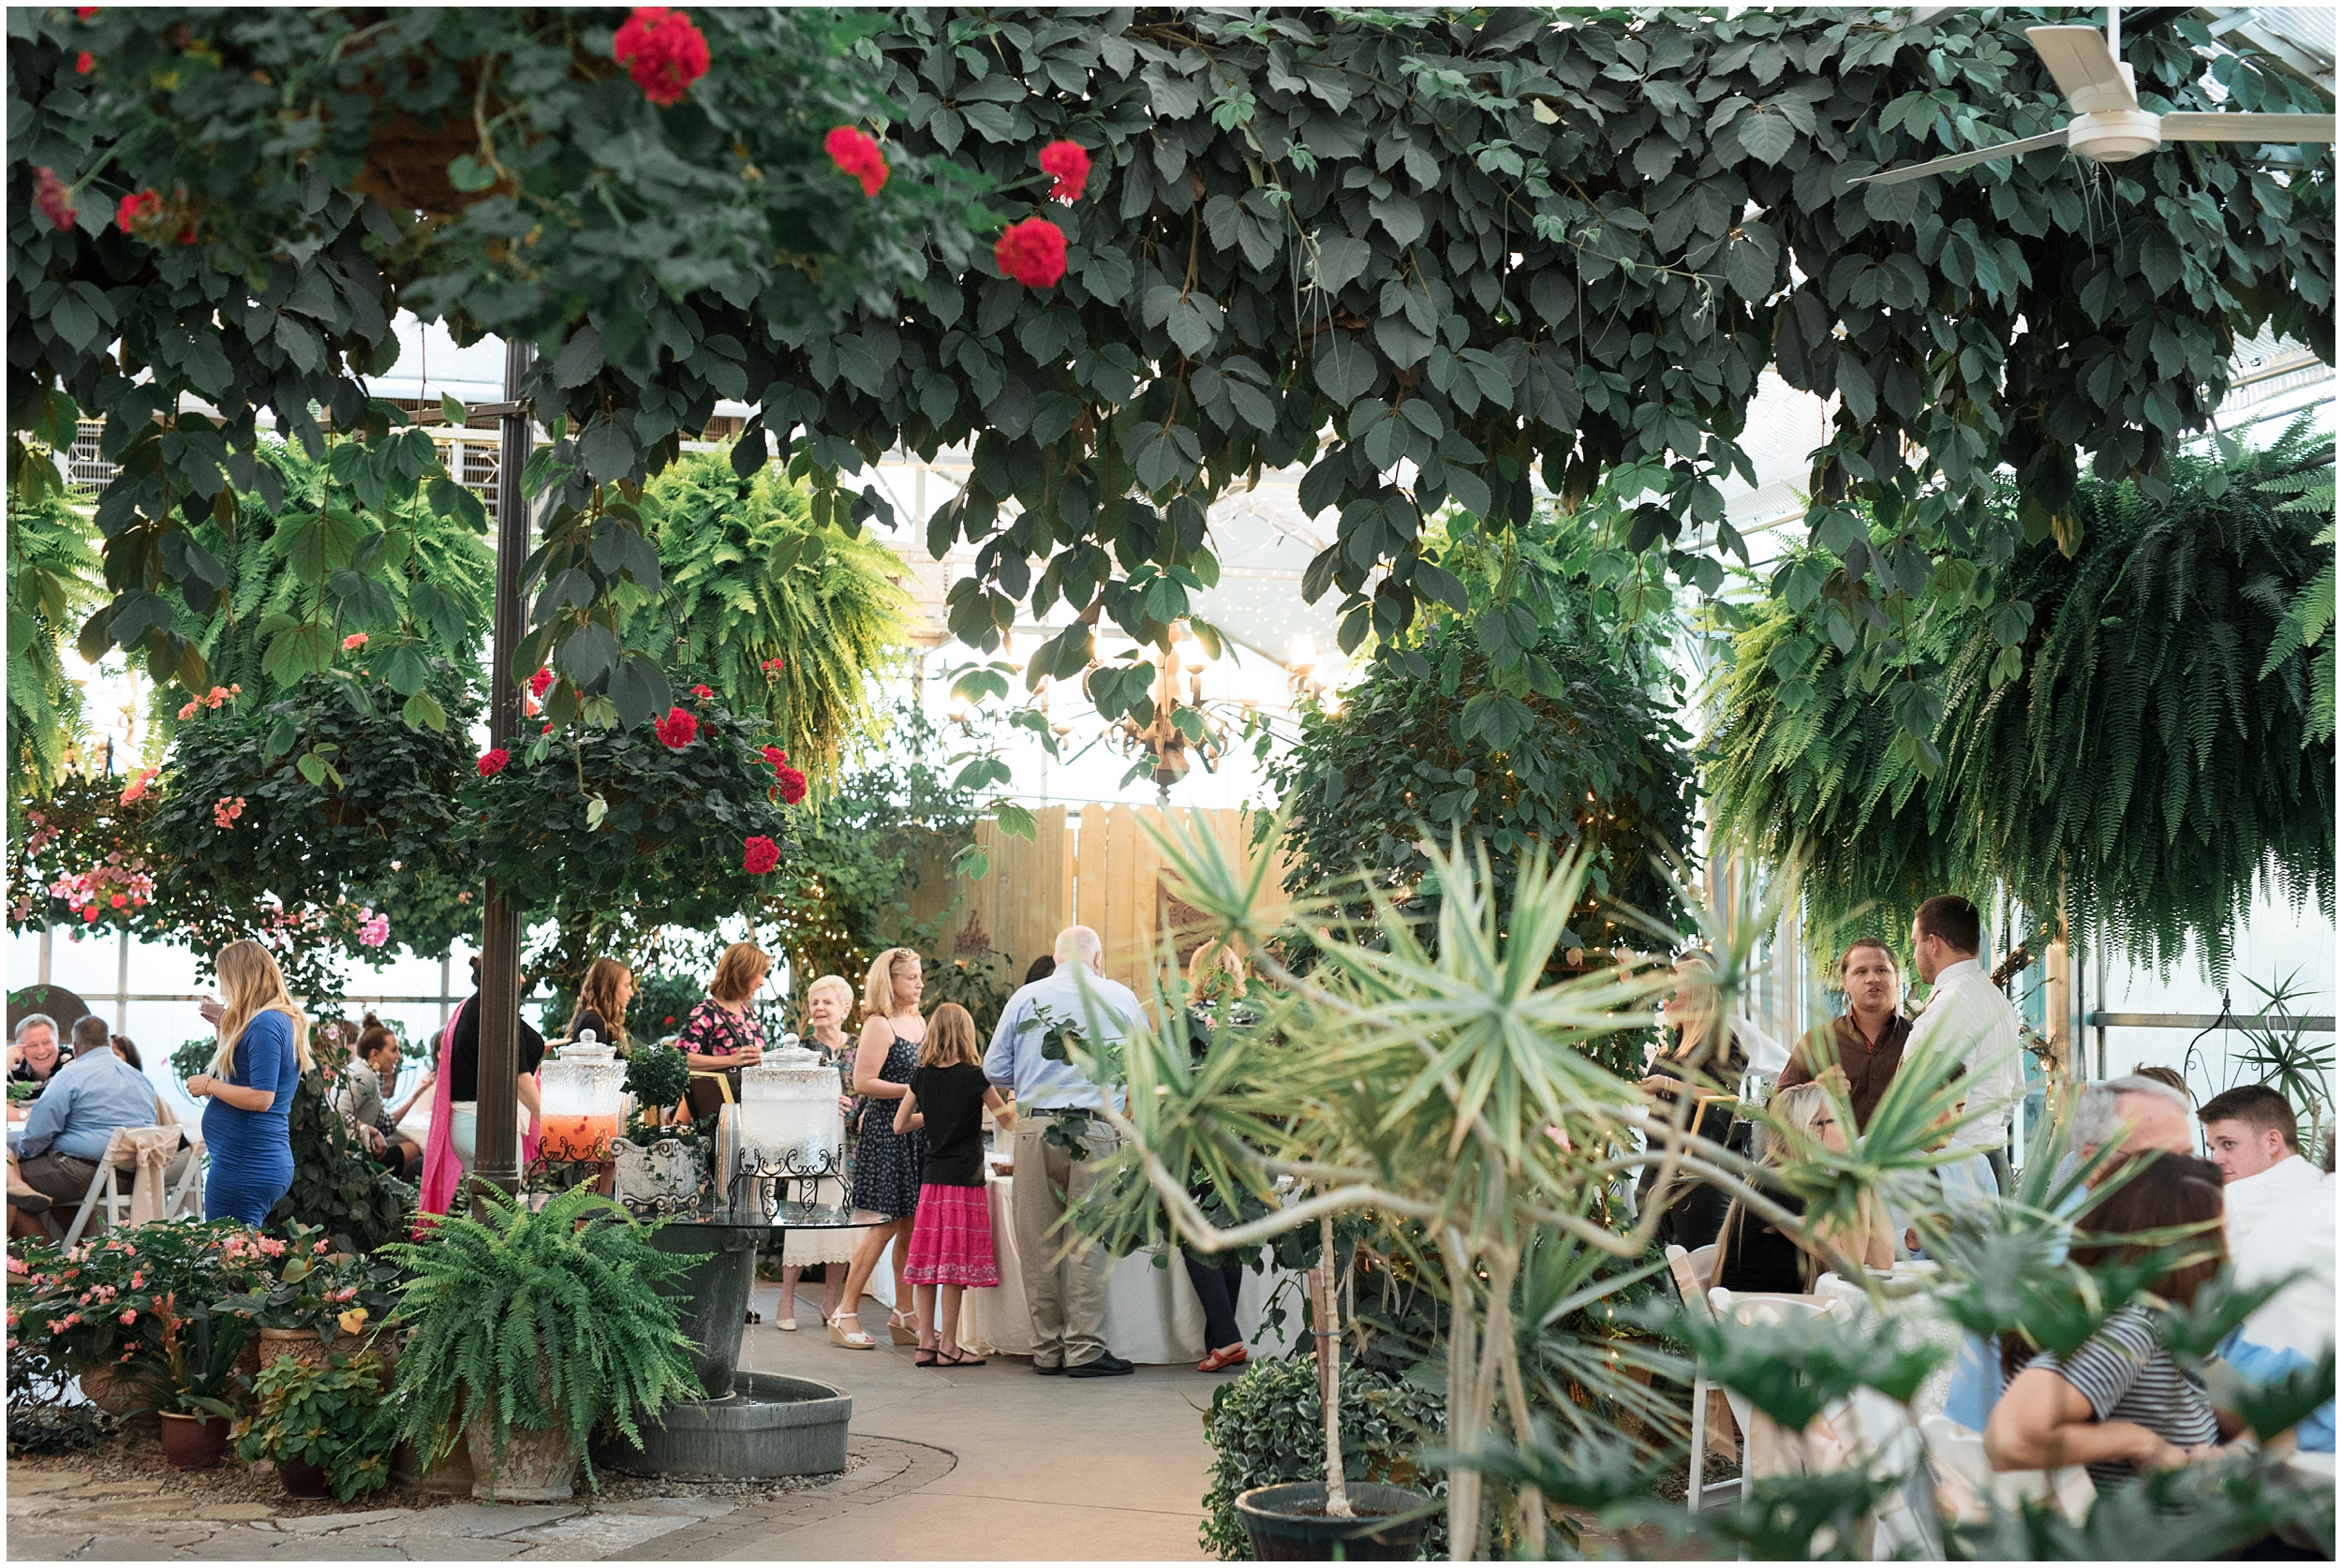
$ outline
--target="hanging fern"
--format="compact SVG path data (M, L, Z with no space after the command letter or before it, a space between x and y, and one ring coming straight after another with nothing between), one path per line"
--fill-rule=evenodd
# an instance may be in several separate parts
M2267 496L2290 497L2277 506L2279 511L2322 518L2327 524L2310 541L2321 549L2323 564L2317 576L2292 599L2259 674L2263 680L2278 671L2297 650L2317 649L2310 669L2311 720L2304 743L2331 743L2335 737L2335 643L2328 635L2335 615L2335 481L2330 467L2326 471L2291 474L2263 481L2260 488Z
M1715 818L1720 831L1771 857L1804 843L1812 924L1826 940L1858 927L1897 930L1920 896L1953 890L1987 901L1997 887L2048 919L2063 905L2079 936L2098 935L2132 960L2167 969L2191 937L2215 978L2226 976L2231 936L2260 885L2289 902L2335 900L2332 676L2315 669L2317 578L2333 568L2317 528L2333 480L2333 445L2299 423L2265 451L2174 459L2171 495L2156 500L2127 485L2085 482L2073 504L2083 543L2069 560L2050 540L2024 547L2004 570L2008 596L2036 607L2018 679L1994 679L2004 652L1984 608L1950 610L1915 638L1915 655L1943 665L1946 709L1934 733L1945 762L1931 779L1886 745L1895 727L1879 672L1856 680L1815 616L1769 601L1747 618L1722 694Z
M69 746L84 732L82 688L66 675L59 646L86 613L105 598L92 525L61 495L52 493L36 500L19 500L7 508L7 730L10 821L23 800L46 795L64 773Z
M882 542L814 525L805 493L776 466L742 480L720 453L694 453L673 465L645 488L645 513L654 519L666 589L658 611L630 620L629 643L669 666L699 671L734 712L766 717L795 764L816 777L834 777L845 741L872 724L869 678L910 636L913 602L897 583L903 565Z

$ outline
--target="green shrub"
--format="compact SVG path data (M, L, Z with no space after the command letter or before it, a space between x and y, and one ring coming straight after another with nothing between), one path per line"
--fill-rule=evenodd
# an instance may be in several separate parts
M396 1420L379 1382L378 1363L370 1358L354 1363L345 1355L334 1354L326 1368L313 1368L290 1356L280 1356L261 1370L253 1385L258 1406L236 1428L236 1454L248 1464L265 1458L278 1464L296 1462L318 1465L335 1499L345 1502L386 1485Z
M1237 1495L1258 1487L1325 1479L1325 1448L1316 1365L1311 1356L1255 1360L1241 1376L1218 1387L1204 1424L1214 1455L1198 1542L1224 1561L1253 1561L1249 1539L1234 1507ZM1373 1370L1344 1365L1341 1377L1341 1438L1346 1479L1405 1486L1444 1500L1447 1490L1445 1472L1422 1473L1414 1456L1426 1446L1437 1446L1445 1427L1444 1395ZM1421 1550L1425 1560L1445 1558L1448 1549L1445 1513L1432 1519Z
M321 1068L302 1075L288 1115L294 1170L291 1185L268 1216L270 1229L280 1232L294 1224L317 1227L329 1235L336 1250L368 1252L404 1233L417 1195L415 1188L391 1176L361 1149L333 1102L330 1079Z

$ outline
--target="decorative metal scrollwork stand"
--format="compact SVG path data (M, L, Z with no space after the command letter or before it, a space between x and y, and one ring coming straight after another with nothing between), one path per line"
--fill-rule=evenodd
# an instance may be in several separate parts
M843 1178L842 1149L833 1146L809 1150L795 1146L774 1155L752 1146L740 1149L727 1190L727 1206L733 1213L760 1212L769 1220L777 1220L784 1205L811 1206L816 1200L822 1180Z

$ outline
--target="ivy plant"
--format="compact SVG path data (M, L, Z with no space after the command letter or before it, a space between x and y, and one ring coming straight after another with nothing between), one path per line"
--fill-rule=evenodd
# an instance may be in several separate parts
M121 466L96 508L114 596L87 628L88 643L142 650L157 678L206 685L202 657L174 627L172 594L200 614L226 582L225 564L186 534L201 515L234 523L237 493L256 484L262 414L316 457L325 427L363 437L342 474L370 507L420 496L443 512L477 510L414 429L363 384L396 359L395 311L446 323L463 343L491 333L540 347L535 405L564 440L566 485L544 520L543 580L590 587L539 599L536 619L571 693L639 723L668 705L660 663L604 652L607 619L587 613L620 582L655 589L659 569L630 502L600 488L663 466L707 424L718 397L754 397L751 351L828 332L852 304L882 311L932 265L965 262L967 183L894 149L894 180L870 198L820 150L830 127L877 111L846 52L871 20L786 8L704 10L684 25L703 48L695 71L620 62L612 13L589 9L185 8L169 15L111 8L24 10L9 19L11 428L62 448L78 409L106 416L101 454ZM10 477L28 486L55 477L19 439ZM324 645L301 640L282 655L325 670Z
M1160 644L1218 574L1206 505L1260 467L1308 462L1303 505L1337 520L1306 587L1340 594L1343 646L1396 638L1424 599L1461 606L1458 585L1422 557L1423 522L1452 498L1499 530L1528 519L1534 478L1573 505L1616 473L1638 487L1620 540L1706 583L1736 544L1721 497L1761 369L1839 397L1833 432L1811 465L1812 536L1840 557L1844 592L1875 602L1930 584L1979 598L2023 539L2069 536L2080 466L2160 486L2174 442L2217 406L2236 337L2272 331L2332 354L2333 154L2191 142L2112 167L2042 151L1964 177L1857 187L1875 169L2049 126L2066 108L2011 10L1678 9L1553 20L1530 11L1264 15L1107 10L707 11L705 74L648 93L621 74L605 12L551 10L27 10L10 18L12 428L56 443L78 406L108 414L107 455L125 465L98 509L115 595L94 631L184 675L165 591L215 592L218 563L185 547L184 525L247 470L260 407L306 442L320 410L366 439L368 482L440 493L357 378L388 361L392 306L540 349L532 392L556 437L532 476L549 494L524 662L561 675L551 715L643 723L667 705L657 663L617 647L614 591L660 580L632 493L726 395L758 405L734 461L751 470L778 438L827 523L888 516L883 496L848 481L887 449L973 444L972 481L922 521L931 548L973 543L979 569L952 599L953 631L989 649L1016 615L1072 606L1077 622L1033 654L1027 677L1081 675L1109 716L1150 706L1139 663L1091 668L1102 619ZM2215 42L2201 19L2165 11L2124 36L2149 110L2322 110L2310 87ZM968 254L1001 214L966 210L975 189L1061 231L1063 279L1034 288ZM854 180L817 150L830 126L884 121L880 164ZM1084 148L1091 173L1060 204L1039 154L1060 140ZM1933 702L1917 669L1896 723L1923 758ZM1981 481L2006 466L2017 476L2013 520L1981 505ZM219 409L218 422L180 415L188 392ZM1785 584L1801 608L1828 581Z

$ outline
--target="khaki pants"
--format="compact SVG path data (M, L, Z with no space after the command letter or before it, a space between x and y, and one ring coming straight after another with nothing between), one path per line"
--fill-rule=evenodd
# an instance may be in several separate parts
M1060 1223L1069 1207L1079 1203L1096 1180L1100 1162L1112 1155L1116 1139L1109 1126L1101 1120L1075 1120L1072 1125L1085 1129L1089 1159L1076 1161L1066 1149L1045 1141L1045 1132L1056 1118L1044 1110L1018 1117L1015 1126L1012 1206L1014 1232L1030 1319L1035 1367L1083 1366L1108 1353L1103 1332L1107 1279L1114 1262L1104 1250Z

